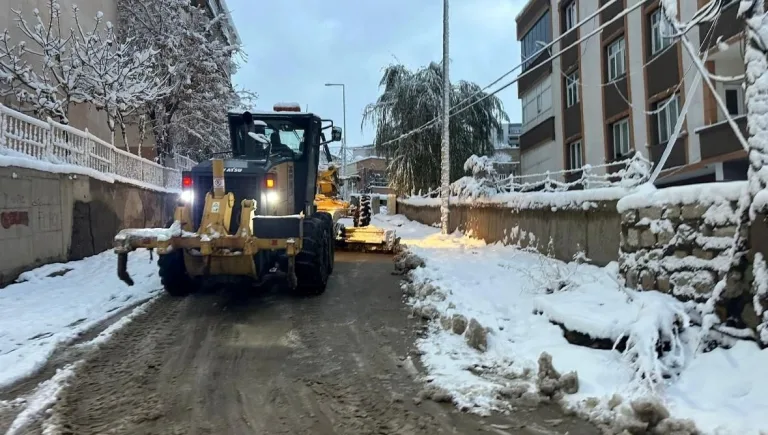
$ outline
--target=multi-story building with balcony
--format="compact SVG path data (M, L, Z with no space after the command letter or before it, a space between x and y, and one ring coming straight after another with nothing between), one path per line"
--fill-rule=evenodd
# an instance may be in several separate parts
M671 136L685 99L692 99L682 130L657 181L657 185L687 184L697 182L743 179L747 176L745 155L729 126L722 122L726 115L717 108L713 95L704 84L691 89L696 70L680 42L666 36L666 20L658 0L650 1L606 26L601 33L581 42L553 60L548 51L530 57L559 35L566 34L552 49L554 53L577 42L581 36L616 17L626 8L637 4L638 0L623 0L610 5L594 19L568 33L583 18L597 11L607 0L530 0L516 18L524 65L518 85L518 94L523 106L523 122L520 140L522 174L531 174L579 168L586 164L599 165L621 160L638 151L657 164ZM707 69L719 75L739 75L744 73L742 23L736 17L738 0L726 0L716 23L703 23L687 33L691 43L709 51ZM718 84L717 91L740 126L746 128L742 83ZM678 0L679 21L688 21L708 0ZM730 44L729 50L721 51L717 40ZM566 178L580 177L577 171Z

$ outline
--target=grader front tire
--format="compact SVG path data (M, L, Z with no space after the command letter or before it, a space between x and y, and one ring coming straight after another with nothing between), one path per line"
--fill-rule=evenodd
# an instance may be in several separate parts
M328 283L330 254L328 245L331 239L332 228L325 219L316 215L304 220L304 234L302 251L296 256L297 291L300 295L309 296L319 295L325 292Z
M189 295L193 290L193 281L187 274L184 262L184 254L182 250L178 249L164 255L160 255L158 259L159 273L163 287L168 294L175 297L181 297Z

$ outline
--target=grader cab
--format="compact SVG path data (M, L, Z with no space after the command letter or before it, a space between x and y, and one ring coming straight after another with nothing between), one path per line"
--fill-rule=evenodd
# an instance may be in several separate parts
M118 277L129 285L134 284L127 270L127 255L134 250L143 248L157 251L161 282L168 293L175 296L188 295L202 279L217 279L229 282L245 280L258 285L271 277L283 277L290 288L306 295L320 294L325 291L329 276L333 270L340 216L315 204L321 147L341 139L341 129L311 113L302 113L297 105L276 105L272 112L254 113L228 113L231 144L230 157L215 157L201 163L182 175L182 191L172 220L166 228L124 229L115 236L114 249L118 256ZM329 129L332 137L327 141L325 134Z

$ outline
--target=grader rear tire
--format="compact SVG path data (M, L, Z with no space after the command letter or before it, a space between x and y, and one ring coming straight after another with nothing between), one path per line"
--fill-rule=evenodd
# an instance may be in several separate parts
M360 212L359 217L359 227L365 227L369 225L371 221L372 210L371 205L371 195L361 195L359 208Z
M178 249L164 255L160 255L158 259L159 273L162 285L168 294L175 297L181 297L189 295L193 290L193 281L187 274L184 262L184 255L183 250Z
M327 287L329 275L328 271L330 258L328 246L332 229L324 218L315 214L304 220L304 233L302 250L296 258L297 293L304 296L311 296L323 294Z

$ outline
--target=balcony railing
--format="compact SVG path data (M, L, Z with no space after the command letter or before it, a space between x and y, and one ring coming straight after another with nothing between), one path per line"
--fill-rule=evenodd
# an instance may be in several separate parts
M699 128L694 131L699 135L701 151L701 158L703 160L735 152L743 149L730 126L725 120L720 122ZM747 137L747 116L741 116L733 119L744 136Z
M181 188L181 170L168 168L115 147L90 133L51 120L43 121L16 111L0 104L0 155L29 158L59 165L74 165L104 174L123 178L150 187L156 187L175 190ZM191 159L177 159L177 166L185 169L191 166Z

